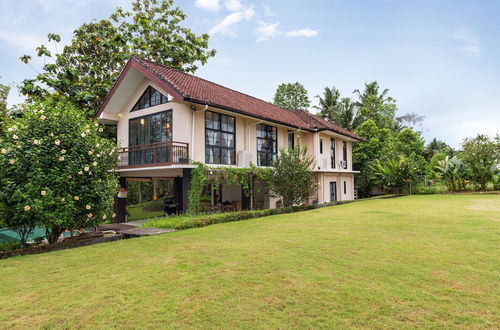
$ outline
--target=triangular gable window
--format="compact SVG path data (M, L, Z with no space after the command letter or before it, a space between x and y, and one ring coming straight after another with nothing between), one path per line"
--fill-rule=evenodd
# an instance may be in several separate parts
M153 87L149 86L142 95L134 106L131 111L135 111L162 104L166 103L169 101L167 97L155 89Z

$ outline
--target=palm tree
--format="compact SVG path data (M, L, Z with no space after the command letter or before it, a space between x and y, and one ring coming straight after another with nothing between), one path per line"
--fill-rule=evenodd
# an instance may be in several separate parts
M340 126L348 130L352 131L362 124L362 119L358 112L358 108L356 102L354 102L349 98L342 98L340 102L337 107L334 117L334 122Z
M318 95L315 97L319 98L319 106L314 106L314 108L319 110L319 115L323 118L333 122L334 120L333 115L338 105L340 96L340 91L333 86L332 88L326 87L324 89L323 96Z
M371 96L376 96L380 102L381 100L382 104L383 102L391 100L391 97L386 97L389 91L389 89L384 89L379 95L380 86L379 86L377 81L373 81L373 82L363 84L366 85L362 94L359 89L354 90L353 93L357 95L359 100L357 102L360 107L364 106L368 103L367 102Z

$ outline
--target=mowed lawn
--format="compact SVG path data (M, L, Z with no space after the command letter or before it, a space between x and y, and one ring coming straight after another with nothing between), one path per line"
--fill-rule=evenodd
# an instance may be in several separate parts
M39 255L0 260L0 327L30 328L35 327L60 328L149 328L153 327L210 328L315 328L338 327L409 328L416 327L499 328L500 321L500 195L430 195L366 201L296 213L223 224L177 232L159 236L121 241Z

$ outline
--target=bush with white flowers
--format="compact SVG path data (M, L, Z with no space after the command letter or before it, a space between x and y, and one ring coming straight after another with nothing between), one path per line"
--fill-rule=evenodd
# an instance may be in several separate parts
M113 198L118 182L116 170L118 158L116 144L100 136L103 128L98 123L87 120L83 113L66 103L49 100L43 103L37 103L31 106L19 117L6 122L4 134L0 139L0 217L6 225L16 230L20 235L24 243L30 231L37 225L46 228L47 239L51 243L55 242L64 230L92 227L113 215Z

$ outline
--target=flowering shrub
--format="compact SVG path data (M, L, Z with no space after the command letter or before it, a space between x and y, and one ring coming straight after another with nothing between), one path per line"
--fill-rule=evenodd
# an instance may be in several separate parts
M16 230L24 243L30 231L37 225L45 227L49 243L54 243L65 229L81 228L94 226L112 215L113 195L117 188L117 175L115 170L118 158L115 144L101 137L102 128L98 123L87 120L83 114L67 103L49 100L30 106L20 117L9 120L5 125L6 129L0 141L0 218L4 219L6 225Z

